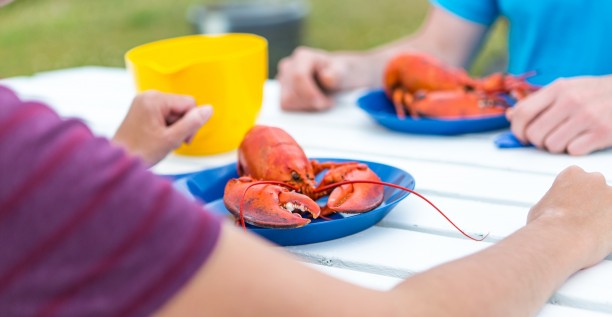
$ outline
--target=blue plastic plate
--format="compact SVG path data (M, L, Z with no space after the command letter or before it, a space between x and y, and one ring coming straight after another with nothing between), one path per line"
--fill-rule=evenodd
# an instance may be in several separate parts
M330 220L316 219L304 227L292 229L273 229L263 228L247 225L248 229L269 240L281 246L298 245L320 242L339 238L359 232L372 226L378 222L394 208L398 202L407 197L409 193L402 190L385 186L383 202L380 206L369 212L358 214L334 214ZM236 162L226 165L189 174L170 176L174 178L174 187L190 197L207 202L205 205L208 210L224 215L230 215L223 202L223 196L225 185L229 179L238 177L236 170ZM414 179L409 173L394 167L374 162L358 161L365 163L384 181L400 185L414 190L415 183ZM320 161L357 161L353 160L327 158L315 158Z
M404 119L399 119L396 114L392 101L388 98L383 90L373 90L360 97L357 101L358 106L374 119L379 124L391 130L408 133L419 134L446 135L456 135L460 134L482 132L506 128L509 126L509 122L504 115L485 116L466 119L433 119L427 118L413 119L408 117Z

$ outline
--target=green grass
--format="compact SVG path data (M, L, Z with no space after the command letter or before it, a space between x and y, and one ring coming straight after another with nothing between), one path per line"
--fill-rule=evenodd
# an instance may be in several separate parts
M6 7L0 9L0 77L27 75L42 71L87 65L124 66L123 54L130 48L151 41L194 33L186 17L188 8L192 5L210 3L214 1L180 0L102 0L17 0ZM349 50L370 48L410 33L422 22L428 5L426 0L383 0L374 2L349 0L311 0L303 41L305 45L331 50ZM487 72L487 67L504 51L502 31L496 31L493 36L494 40L487 46L486 51L478 60L474 68L475 73Z

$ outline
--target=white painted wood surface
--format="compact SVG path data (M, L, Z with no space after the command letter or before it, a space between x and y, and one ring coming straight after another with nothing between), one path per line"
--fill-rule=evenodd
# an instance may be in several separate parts
M473 235L490 234L484 242L474 242L463 237L431 207L414 195L410 195L379 223L371 228L348 237L321 243L286 248L314 268L341 279L363 286L383 290L391 288L404 278L437 265L472 253L492 245L524 225L528 210L548 189L557 173L569 165L576 164L587 170L602 172L610 182L612 178L612 150L605 151L582 157L549 154L532 148L499 150L493 144L493 139L501 131L448 137L401 134L387 130L377 125L354 104L359 92L338 96L336 108L324 113L286 113L278 108L278 86L273 80L266 84L264 103L258 122L284 128L297 139L310 156L340 157L374 161L398 167L411 173L416 181L416 190L428 197L464 230ZM13 88L24 98L41 100L49 104L63 116L82 118L96 134L110 137L121 122L135 93L130 77L124 68L83 67L42 73L33 76L4 79L0 83ZM575 274L554 294L538 316L612 316L612 256L597 265ZM171 155L152 169L162 174L182 173L235 161L235 152L201 158Z

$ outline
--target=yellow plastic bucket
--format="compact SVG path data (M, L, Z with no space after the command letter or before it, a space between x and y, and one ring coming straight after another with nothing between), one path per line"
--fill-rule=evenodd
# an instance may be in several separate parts
M190 144L184 144L175 151L180 154L191 155L205 155L221 153L236 149L246 133L255 123L262 103L264 83L267 77L268 50L266 38L251 34L224 34L222 35L194 35L163 40L142 45L129 50L125 56L127 66L132 74L138 91L153 89L159 91L193 96L199 105L212 105L214 109L213 117L197 132Z

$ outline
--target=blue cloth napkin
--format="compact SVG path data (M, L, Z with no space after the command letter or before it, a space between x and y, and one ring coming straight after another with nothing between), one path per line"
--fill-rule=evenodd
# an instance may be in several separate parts
M527 147L531 147L534 145L529 144L525 144L521 143L511 131L507 131L497 136L494 141L495 145L499 148L516 148Z

